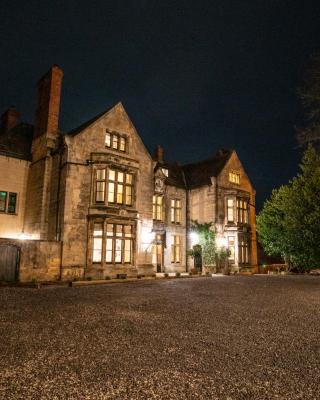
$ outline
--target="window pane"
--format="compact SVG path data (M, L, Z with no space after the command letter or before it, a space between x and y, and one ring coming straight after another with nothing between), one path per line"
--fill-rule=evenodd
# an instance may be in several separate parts
M177 223L181 223L181 209L177 209L176 212L176 221Z
M112 145L113 149L118 149L118 137L117 135L113 135L112 140Z
M7 192L1 191L0 194L0 211L4 211L6 210L6 206Z
M126 174L126 183L128 184L132 184L132 174Z
M124 262L127 263L131 263L131 241L130 239L126 239L125 242L125 247Z
M107 224L107 236L113 236L113 232L114 226L113 224Z
M233 199L228 199L228 207L233 207Z
M93 262L101 262L102 252L102 238L100 238L94 237L93 244Z
M171 207L175 207L175 201L173 198L171 201Z
M16 211L16 204L17 194L15 193L9 193L8 209L8 213L10 213L14 214Z
M96 172L97 176L97 180L104 180L105 178L105 169L98 169Z
M108 174L108 179L112 181L115 181L115 170L113 170L109 169Z
M114 202L114 183L109 182L108 191L108 202Z
M96 202L104 202L105 192L105 182L101 181L103 182L96 182Z
M175 222L175 209L173 208L171 208L171 222Z
M116 225L116 236L122 236L123 226L124 225Z
M112 253L113 243L113 239L109 238L107 238L106 243L106 261L107 263L111 263L112 261Z
M121 151L125 151L126 143L125 139L126 138L122 137L120 139L120 149Z
M103 223L95 223L94 226L93 236L96 237L102 237L103 231Z
M115 250L115 262L117 263L121 263L122 255L122 239L116 239Z
M157 196L157 204L162 205L162 197L161 196Z
M122 204L123 202L123 186L122 184L118 184L117 187L117 202L118 204Z
M111 137L110 133L107 132L105 136L105 144L108 148L109 147L111 146Z
M123 172L118 172L118 182L124 183L123 182L124 176Z
M131 237L132 235L132 226L130 225L125 225L124 228L124 232L126 237Z
M132 187L130 186L126 186L126 205L132 205Z

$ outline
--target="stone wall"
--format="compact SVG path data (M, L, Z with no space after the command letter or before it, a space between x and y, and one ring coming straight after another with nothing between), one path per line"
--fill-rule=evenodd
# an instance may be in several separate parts
M0 244L13 244L20 249L19 280L22 282L26 282L34 280L34 279L40 282L47 281L56 281L60 280L61 250L62 243L57 241L22 240L6 239L0 239Z

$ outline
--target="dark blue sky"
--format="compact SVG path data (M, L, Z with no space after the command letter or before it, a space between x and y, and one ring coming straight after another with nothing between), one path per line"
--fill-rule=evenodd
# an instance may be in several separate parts
M274 0L254 0L168 1L162 0L90 1L12 1L2 0L0 6L0 34L1 52L0 75L0 110L14 103L26 121L33 122L37 79L55 62L64 70L61 118L61 129L70 130L121 99L150 152L159 143L164 144L166 159L187 162L209 157L220 147L231 147L236 149L257 191L258 207L274 188L284 183L296 173L300 155L295 138L294 126L301 122L301 109L295 92L302 79L303 65L311 54L320 50L320 1Z

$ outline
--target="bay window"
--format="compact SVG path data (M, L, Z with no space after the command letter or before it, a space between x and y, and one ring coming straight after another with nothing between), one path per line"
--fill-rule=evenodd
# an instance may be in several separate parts
M133 225L131 224L107 223L100 222L94 223L93 230L93 235L92 258L93 263L102 263L103 261L107 264L133 264Z
M237 200L237 216L238 222L247 224L248 222L248 210L249 212L248 202L246 199L242 199L240 198L238 199Z
M105 203L106 199L108 203L119 204L123 204L129 206L133 206L133 174L126 172L114 169L97 169L95 173L95 203ZM105 193L107 188L107 194Z

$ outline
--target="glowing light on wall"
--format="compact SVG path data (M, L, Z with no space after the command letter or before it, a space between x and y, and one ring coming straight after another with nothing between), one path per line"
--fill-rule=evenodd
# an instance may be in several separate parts
M190 241L191 247L197 244L198 244L199 240L199 236L197 232L193 231L192 230L189 234Z
M229 245L228 244L227 239L225 237L221 236L220 236L216 238L216 243L218 248L226 247L225 248Z
M153 243L155 238L155 232L150 231L150 228L148 227L142 227L141 230L141 241L142 249L143 251L147 251Z

